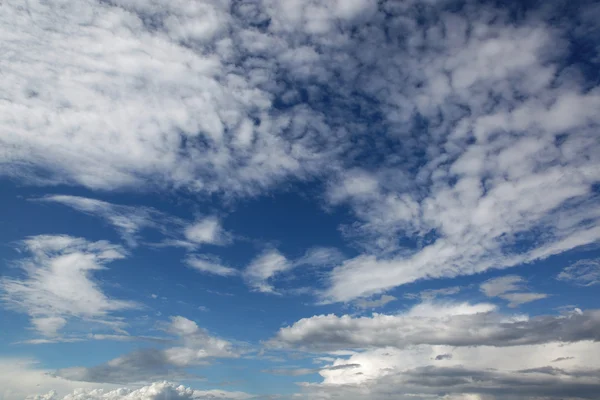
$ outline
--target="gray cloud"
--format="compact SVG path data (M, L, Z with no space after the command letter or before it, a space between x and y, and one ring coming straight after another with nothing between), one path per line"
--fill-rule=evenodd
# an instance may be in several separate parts
M371 399L386 399L392 394L399 399L423 398L442 399L472 399L508 400L545 398L550 399L594 399L600 386L597 381L590 376L565 373L548 374L548 369L512 372L488 370L474 370L467 367L442 367L426 366L399 372L394 371L382 377L358 385L346 384L334 385L304 384L306 398L335 398L358 399L367 397Z
M523 292L526 290L525 281L522 277L515 275L508 275L491 279L485 282L480 285L480 290L489 297L498 297L503 299L509 301L508 307L514 308L529 302L546 298L548 295L543 293Z
M57 370L54 374L59 377L71 380L90 382L127 384L140 382L147 383L158 380L171 379L169 380L199 379L200 377L187 373L185 368L201 365L205 365L215 358L229 358L238 356L232 344L225 340L210 335L204 330L198 327L196 323L181 316L172 317L166 331L176 337L166 344L171 346L164 348L149 348L137 350L111 360L103 364L91 367L74 367Z
M364 299L360 299L354 302L354 306L360 309L372 309L382 307L391 302L392 302L398 299L393 296L387 295L383 295L378 298L375 298L371 300Z
M574 359L574 357L559 357L551 361L554 362L566 361L569 360Z
M281 328L270 344L275 347L296 348L313 351L328 351L352 348L376 348L388 346L402 348L418 344L461 346L512 346L544 343L557 341L574 342L585 340L600 341L600 310L577 311L566 315L547 315L532 317L512 317L499 314L493 311L493 307L471 306L465 304L449 305L434 304L431 308L433 313L420 313L417 306L407 313L399 315L389 315L377 314L370 317L353 317L346 315L339 317L331 314L302 319L288 327Z

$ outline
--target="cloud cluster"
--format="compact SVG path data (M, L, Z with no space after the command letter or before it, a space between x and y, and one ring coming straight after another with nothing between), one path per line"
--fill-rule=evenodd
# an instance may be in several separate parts
M22 277L3 277L0 281L1 299L10 307L29 315L34 328L47 337L55 337L71 318L79 318L87 321L100 323L118 329L121 324L112 314L116 312L137 307L135 302L113 299L106 295L93 277L94 272L105 269L105 264L125 257L127 253L122 247L105 241L89 242L84 239L61 235L42 235L30 237L22 242L24 249L31 253L31 257L21 260L16 264L23 273Z
M250 6L234 6L228 1L156 1L146 4L125 0L110 2L86 0L75 5L65 2L56 5L34 0L24 6L18 1L7 2L0 24L3 41L1 51L14 55L2 61L4 97L2 101L1 172L34 184L76 184L95 189L110 189L128 187L183 187L198 191L225 191L233 193L255 193L287 177L316 173L327 165L326 156L337 152L318 131L331 133L332 140L343 133L329 132L320 113L300 104L282 112L272 106L285 87L277 79L277 65L263 55L277 39L261 32L255 11Z
M342 229L365 253L342 263L330 274L324 300L345 301L371 295L417 280L471 274L538 260L599 240L597 191L600 144L597 134L600 93L596 84L587 81L573 53L568 37L582 39L588 5L565 17L553 6L514 11L515 3L500 9L489 3L466 0L455 10L445 2L350 1L323 5L309 0L277 1L265 0L243 5L220 2L158 1L147 4L125 0L109 3L86 0L75 6L65 3L58 14L51 4L32 0L24 7L11 0L2 16L2 52L15 55L2 61L4 91L0 161L3 173L34 183L66 183L104 189L159 186L230 195L255 195L286 179L320 178L324 183L328 206L349 206L358 220ZM204 243L215 242L209 220L188 229L188 236Z
M600 120L590 111L600 103L598 87L586 85L575 73L577 64L565 69L564 60L572 50L566 37L583 13L559 27L548 22L549 18L561 18L555 9L529 10L520 17L485 3L466 2L458 13L447 10L444 2L432 2L413 8L409 2L399 5L385 4L386 17L372 16L377 23L359 29L348 42L347 73L355 66L361 79L352 82L373 101L371 107L384 115L385 138L374 138L372 146L365 145L374 155L357 167L344 169L328 183L327 198L332 205L345 204L353 209L358 221L345 227L343 231L365 249L366 254L348 260L331 273L330 286L322 296L337 302L381 292L417 280L473 274L492 268L505 268L540 259L599 240L597 199L598 139L596 133Z
M324 381L317 383L302 383L303 392L298 398L323 399L398 398L515 400L520 399L593 399L599 386L597 380L600 364L593 354L600 349L599 333L600 315L597 309L584 312L577 309L566 315L529 317L521 314L509 315L500 314L489 304L443 303L420 303L402 315L389 315L374 314L370 317L318 316L301 320L289 327L282 328L271 342L272 346L298 349L315 353L329 353L327 366L318 370ZM307 371L291 371L300 374Z

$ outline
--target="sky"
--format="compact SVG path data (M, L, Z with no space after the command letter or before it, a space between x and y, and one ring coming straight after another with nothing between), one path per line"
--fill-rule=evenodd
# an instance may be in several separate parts
M600 64L600 4L594 1L382 0L3 0L0 9L0 400L344 399L451 400L554 400L595 399L600 391Z

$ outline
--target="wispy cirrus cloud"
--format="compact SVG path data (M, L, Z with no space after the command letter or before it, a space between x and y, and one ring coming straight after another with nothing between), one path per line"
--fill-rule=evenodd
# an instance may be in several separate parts
M166 238L153 246L169 246L182 247L192 251L203 245L225 245L231 243L232 235L223 229L221 222L216 216L208 216L199 218L192 222L187 221L181 218L166 214L151 207L122 205L85 197L68 195L50 195L35 199L36 201L62 204L84 213L103 219L117 230L128 245L135 248L140 240L140 232L145 229L152 229L161 232Z
M580 260L565 268L555 277L559 280L582 286L592 286L600 283L600 259L588 259L584 260Z

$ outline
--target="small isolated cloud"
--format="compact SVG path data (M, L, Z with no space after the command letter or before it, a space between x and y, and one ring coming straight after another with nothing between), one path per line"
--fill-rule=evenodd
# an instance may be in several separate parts
M382 307L389 303L397 300L397 298L393 296L389 295L383 295L378 298L370 299L360 299L354 302L354 306L360 309L373 309L377 308Z
M198 220L184 228L184 235L186 240L192 243L200 245L207 244L216 245L220 245L228 242L229 238L223 229L219 220L214 216Z
M581 286L592 286L600 283L600 259L588 259L586 260L580 260L565 268L558 274L557 279Z
M514 275L508 275L502 277L491 279L481 284L480 289L487 297L498 297L508 301L509 302L508 306L512 308L518 307L520 305L548 297L548 295L542 293L522 292L526 290L525 281L522 277Z
M221 276L225 277L238 275L240 273L237 269L229 267L222 265L220 260L216 257L212 257L205 255L202 256L196 255L187 257L184 261L188 266L194 269L203 273Z
M486 296L491 297L496 297L503 294L507 292L511 292L521 290L523 287L524 280L522 277L515 275L508 275L502 277L491 279L485 282L480 285L480 289Z
M276 293L275 289L269 281L276 276L293 268L293 264L288 261L288 259L276 250L269 250L259 256L252 261L245 270L243 274L246 281L250 287L257 291L267 293Z
M452 359L452 354L446 353L444 354L442 354L436 355L434 359L437 361L446 360Z
M42 235L28 238L21 243L22 247L32 255L28 258L22 259L17 264L25 275L21 278L3 277L0 281L0 293L2 301L15 310L27 313L30 317L33 327L47 337L57 336L70 318L79 318L115 326L120 323L111 316L115 312L137 307L133 302L110 298L93 278L95 272L105 269L105 265L112 261L125 258L127 253L122 247L105 241L91 242L84 239L61 235Z

